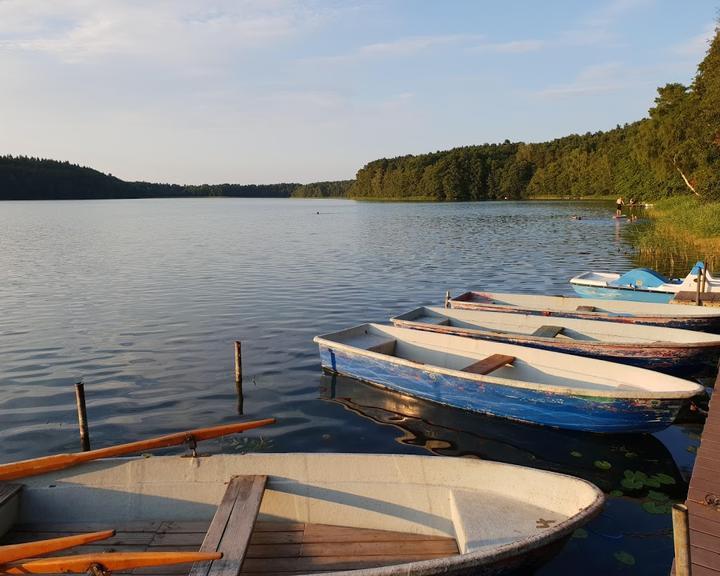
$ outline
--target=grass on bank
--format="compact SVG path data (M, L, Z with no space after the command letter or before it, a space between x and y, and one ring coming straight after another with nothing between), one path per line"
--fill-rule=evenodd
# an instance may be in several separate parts
M631 242L636 246L639 258L643 264L653 267L662 262L669 263L673 274L686 274L688 265L697 260L704 260L711 271L720 271L720 202L704 202L694 197L685 196L658 200L647 210L648 222L628 230Z

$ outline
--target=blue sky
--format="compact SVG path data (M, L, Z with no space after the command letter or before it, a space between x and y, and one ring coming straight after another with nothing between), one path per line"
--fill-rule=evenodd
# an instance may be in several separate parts
M184 183L312 181L352 178L359 167L373 159L504 140L540 141L568 134L607 129L645 116L658 86L670 82L689 83L712 35L719 0L497 1L414 1L166 0L0 0L0 154L21 154L67 160L112 173L124 179Z

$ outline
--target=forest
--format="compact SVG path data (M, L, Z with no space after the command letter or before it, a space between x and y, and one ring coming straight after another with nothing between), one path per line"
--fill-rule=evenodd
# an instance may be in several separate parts
M238 197L272 197L283 198L290 197L300 185L296 183L257 185L223 184L211 185L190 185L162 184L143 182L127 182L110 175L92 169L61 161L7 155L0 157L0 200L80 199L101 199L183 197L208 197L215 196Z
M464 147L428 154L375 160L362 168L348 194L351 198L382 198L448 201L553 197L583 198L620 196L641 199L688 194L703 200L720 200L720 35L717 30L691 86L674 83L658 88L657 96L647 118L608 131L568 136L544 143L508 142Z

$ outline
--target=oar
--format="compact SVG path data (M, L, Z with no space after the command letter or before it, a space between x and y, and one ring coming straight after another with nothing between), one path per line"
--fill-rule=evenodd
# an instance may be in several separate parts
M222 558L222 553L216 552L176 552L123 552L88 554L69 556L61 556L42 559L29 560L0 566L0 574L44 574L73 573L82 574L88 572L93 565L97 565L103 572L122 571L136 568L208 561L216 560Z
M115 534L115 530L108 530L98 532L88 533L64 537L55 538L10 545L0 546L0 564L4 564L26 558L32 558L78 546L109 538Z
M178 445L188 441L192 446L194 442L240 432L276 422L274 418L192 430L105 448L84 452L54 455L0 465L0 482L59 470L97 459L121 456L161 448Z

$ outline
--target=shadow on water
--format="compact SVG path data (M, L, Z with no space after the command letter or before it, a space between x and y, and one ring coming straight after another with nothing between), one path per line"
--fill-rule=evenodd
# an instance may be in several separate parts
M602 515L576 533L560 554L536 573L541 574L573 573L592 556L594 564L583 570L586 574L606 574L627 568L634 573L651 574L668 572L672 558L672 532L669 511L672 502L683 500L687 491L687 484L671 452L661 440L650 434L622 435L603 435L574 432L530 425L475 414L435 404L346 377L322 375L321 396L364 418L383 425L396 427L401 433L396 439L400 444L421 447L435 454L446 456L473 457L538 468L580 477L593 482L606 493L608 500Z

